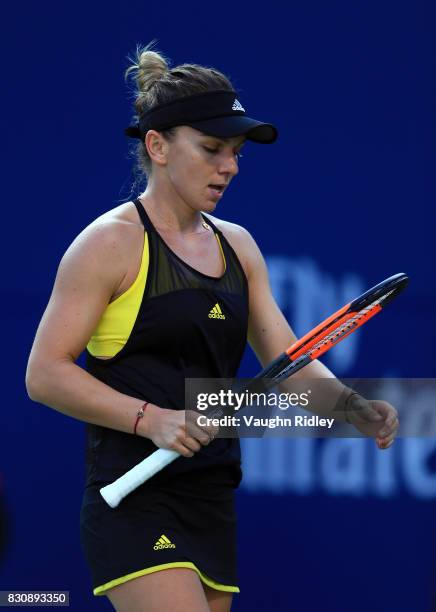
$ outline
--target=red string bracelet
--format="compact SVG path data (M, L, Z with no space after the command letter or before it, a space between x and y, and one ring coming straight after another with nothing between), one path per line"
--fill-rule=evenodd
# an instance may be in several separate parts
M138 410L137 414L137 418L134 426L134 430L133 432L135 436L137 432L137 427L140 419L144 417L145 408L146 408L149 403L150 402L145 402L142 407Z

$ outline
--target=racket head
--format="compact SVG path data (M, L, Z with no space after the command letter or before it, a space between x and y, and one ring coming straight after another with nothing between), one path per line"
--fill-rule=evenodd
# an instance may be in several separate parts
M330 316L286 350L289 359L293 361L309 351L313 347L323 338L349 321L353 320L352 331L364 323L381 310L404 290L408 283L408 276L404 273L398 273L382 281L341 308ZM359 320L359 324L355 326L356 314L363 310L370 308L371 304L374 304L373 309L365 313L364 317Z
M355 312L362 310L378 299L383 298L380 303L382 309L403 291L406 287L409 281L409 277L404 273L398 273L386 279L373 287L351 302L349 307L350 311Z

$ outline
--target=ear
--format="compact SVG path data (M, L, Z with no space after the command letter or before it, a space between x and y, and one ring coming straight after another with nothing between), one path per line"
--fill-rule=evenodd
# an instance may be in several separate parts
M158 131L154 130L148 130L145 137L145 145L147 149L148 153L150 157L153 162L159 165L166 165L167 161L168 147L168 143L162 135Z

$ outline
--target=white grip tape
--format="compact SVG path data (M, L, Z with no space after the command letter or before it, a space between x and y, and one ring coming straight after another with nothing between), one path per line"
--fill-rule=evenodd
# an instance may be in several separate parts
M105 501L113 508L117 507L123 498L173 461L181 455L178 452L166 449L159 449L145 459L112 483L100 489L100 492Z

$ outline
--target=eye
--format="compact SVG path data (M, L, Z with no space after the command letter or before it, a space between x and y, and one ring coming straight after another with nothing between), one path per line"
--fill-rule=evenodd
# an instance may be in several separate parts
M220 149L215 149L207 147L203 145L204 150L211 154L215 154L219 152ZM238 160L243 157L243 154L239 151L238 151L234 153L234 155L236 158Z

